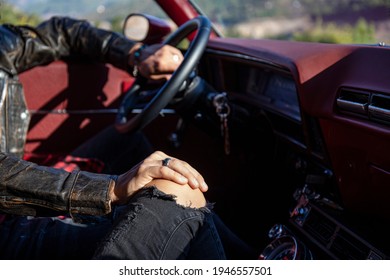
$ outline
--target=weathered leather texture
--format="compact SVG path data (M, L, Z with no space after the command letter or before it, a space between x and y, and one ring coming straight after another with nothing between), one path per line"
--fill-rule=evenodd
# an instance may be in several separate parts
M3 212L21 215L30 215L35 216L44 213L48 214L49 209L53 210L59 213L68 213L72 215L105 215L111 211L111 204L108 195L110 190L114 185L114 181L108 174L99 174L80 171L70 173L63 170L37 165L33 163L21 160L19 158L0 153L0 208Z
M94 61L109 63L116 67L124 70L128 70L128 54L130 50L134 45L133 41L128 40L116 33L109 32L101 29L91 28L90 24L86 21L80 21L69 18L55 17L43 23L36 28L21 26L6 25L0 26L0 69L11 75L17 74L39 65L44 65L59 59L72 58L88 58Z
M48 210L65 213L85 215L103 215L111 212L111 205L108 196L109 191L114 185L114 181L108 175L79 172L69 173L62 170L37 165L6 154L1 151L0 156L0 212L22 215L38 215L47 214ZM55 17L43 23L36 28L7 25L0 26L0 70L15 78L17 74L39 65L44 65L59 59L84 58L111 64L121 69L128 70L128 53L134 43L117 34L103 30L92 28L88 22L75 20L68 18Z

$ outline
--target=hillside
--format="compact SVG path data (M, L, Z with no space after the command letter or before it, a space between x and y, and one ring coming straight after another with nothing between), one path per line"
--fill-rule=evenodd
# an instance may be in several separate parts
M17 0L6 0L6 2L13 5L26 13L39 15L44 19L56 14L64 14L76 17L94 20L95 19L111 21L114 17L120 17L124 18L130 11L134 12L139 11L147 11L151 7L150 3L154 0L131 1L127 0L106 0L102 1L92 0ZM99 13L99 9L104 5L105 12L102 14Z
M352 34L362 16L366 19L364 30L367 38L362 42L371 43L381 41L390 41L390 0L266 0L207 0L196 0L196 2L214 23L225 35L245 37L291 38L298 32L307 33L298 38L292 38L298 40L324 41L315 34L320 28L322 33L329 33L322 37L328 37L331 32L330 40L336 42L344 42L353 41ZM64 14L87 19L100 24L106 22L108 27L117 31L121 31L121 21L131 12L145 12L164 17L164 13L151 4L152 0L21 0L0 0L0 3L10 3L28 15L34 14L43 19L47 18L55 14L59 15ZM331 24L336 24L337 28L332 30ZM104 9L104 13L98 10ZM321 26L317 26L320 21Z
M389 16L390 0L283 0L245 0L245 6L242 5L242 0L197 0L196 2L208 16L216 21L219 18L223 18L224 24L228 26L236 24L243 21L251 21L256 19L272 17L279 17L294 18L304 16L319 17L317 16L326 17L337 12L342 13L348 13L365 10L369 7L388 7L387 14ZM35 13L45 18L54 13L62 13L79 17L92 18L97 16L97 10L99 6L104 5L105 9L104 20L110 20L114 17L124 17L131 11L146 11L154 6L149 4L154 0L131 1L127 0L54 0L2 0L17 7L27 13ZM242 18L244 14L247 18Z

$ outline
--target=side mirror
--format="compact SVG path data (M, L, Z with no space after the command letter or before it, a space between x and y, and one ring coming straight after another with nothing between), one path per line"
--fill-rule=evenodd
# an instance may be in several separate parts
M165 21L159 18L150 15L144 14L131 14L126 17L123 28L123 34L129 39L147 44L153 44L162 42L163 38L167 35L172 32L171 26Z

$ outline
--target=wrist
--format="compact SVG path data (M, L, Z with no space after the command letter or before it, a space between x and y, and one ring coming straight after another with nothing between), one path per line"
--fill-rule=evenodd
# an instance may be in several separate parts
M129 198L134 192L134 188L130 183L129 175L131 179L132 173L127 173L117 176L115 176L114 185L110 192L110 199L112 204L115 205L121 205L126 204L129 199Z
M110 185L109 194L108 194L110 202L113 204L118 204L118 202L120 199L118 195L118 176L114 175L111 175L110 177L111 181Z
M142 52L147 46L147 45L139 43L138 43L131 49L129 57L129 65L132 66L132 70L131 72L134 77L137 77L139 72L138 70L139 64L141 60Z

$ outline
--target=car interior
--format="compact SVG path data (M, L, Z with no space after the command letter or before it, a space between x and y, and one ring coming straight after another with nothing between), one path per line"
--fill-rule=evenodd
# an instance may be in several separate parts
M20 75L31 117L25 149L25 159L50 166L59 157L67 154L84 141L105 127L118 122L118 110L124 103L125 96L140 82L141 90L155 96L142 108L134 106L127 110L131 124L125 133L141 130L147 135L156 150L160 150L186 161L201 172L209 186L206 199L215 203L214 210L237 235L258 253L258 259L388 259L390 252L387 227L390 211L388 200L390 193L390 76L386 69L390 64L390 54L388 47L377 45L344 45L273 40L257 40L219 37L208 33L201 35L202 19L196 18L184 30L163 42L175 45L195 32L195 38L187 49L183 49L186 63L178 72L171 86L150 84L137 80L128 73L107 64L88 61L58 61L26 71ZM160 103L155 107L149 105L156 100ZM143 114L151 108L152 114Z

